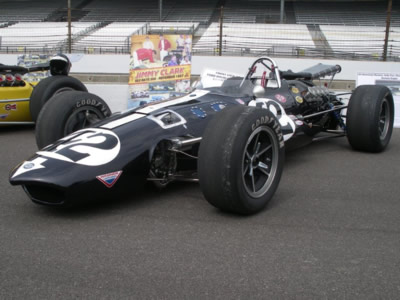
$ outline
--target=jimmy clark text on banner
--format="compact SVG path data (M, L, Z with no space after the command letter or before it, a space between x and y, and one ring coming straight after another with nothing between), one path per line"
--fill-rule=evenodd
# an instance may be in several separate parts
M190 65L184 65L180 66L175 66L146 69L131 70L129 78L129 84L149 83L158 82L168 81L185 80L189 80L191 75L191 70Z

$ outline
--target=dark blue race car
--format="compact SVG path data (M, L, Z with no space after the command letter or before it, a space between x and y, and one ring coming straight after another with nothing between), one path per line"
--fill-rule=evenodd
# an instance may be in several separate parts
M276 62L267 56L254 61L245 76L228 78L220 84L200 84L190 93L182 97L154 102L128 111L111 115L106 103L98 97L87 92L69 91L55 96L44 106L38 118L36 136L38 146L42 149L15 168L10 175L10 184L22 186L30 198L36 203L61 206L76 202L105 197L114 197L120 192L132 194L147 180L163 186L175 180L199 181L204 195L208 202L222 210L242 214L253 214L263 209L277 189L283 169L285 148L297 147L321 138L346 136L354 149L378 153L386 148L391 138L394 116L393 98L389 89L383 86L359 86L351 95L349 102L342 100L340 95L332 93L324 86L316 86L312 80L328 76L333 76L341 70L340 66L319 65L299 73L279 70Z

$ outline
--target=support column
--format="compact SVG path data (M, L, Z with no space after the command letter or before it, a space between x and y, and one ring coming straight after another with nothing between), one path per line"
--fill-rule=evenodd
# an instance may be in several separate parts
M72 44L71 27L71 0L68 0L67 3L68 9L67 13L68 25L68 53L71 53L72 48Z
M388 45L390 26L391 18L392 4L392 0L388 0L388 7L387 12L386 27L385 36L383 53L382 57L383 61L386 61L387 59L387 55Z
M221 6L220 11L220 24L219 41L219 56L222 56L222 46L223 30L223 6Z
M159 0L159 21L162 22L162 0Z
M281 0L280 7L280 22L281 24L284 23L284 12L285 0Z

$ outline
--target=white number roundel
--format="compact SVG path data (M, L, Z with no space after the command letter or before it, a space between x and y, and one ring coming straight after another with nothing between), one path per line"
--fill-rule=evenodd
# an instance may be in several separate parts
M251 101L247 106L261 106L262 108L270 110L277 118L281 126L283 134L284 140L286 141L291 138L294 134L296 129L294 122L286 113L284 109L281 104L274 100L265 98L260 98Z
M109 130L97 128L91 128L89 129L84 129L74 133L62 139L64 142L55 148L48 151L40 151L36 153L45 157L88 166L97 166L107 164L117 157L120 151L120 140L116 134Z

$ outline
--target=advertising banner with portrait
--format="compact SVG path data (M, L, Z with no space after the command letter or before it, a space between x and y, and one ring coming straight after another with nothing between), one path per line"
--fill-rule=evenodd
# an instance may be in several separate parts
M158 101L175 97L182 95L190 91L191 62L192 42L192 35L166 35L131 35L131 53L129 69L129 89L128 108L131 108L143 105L153 101Z

